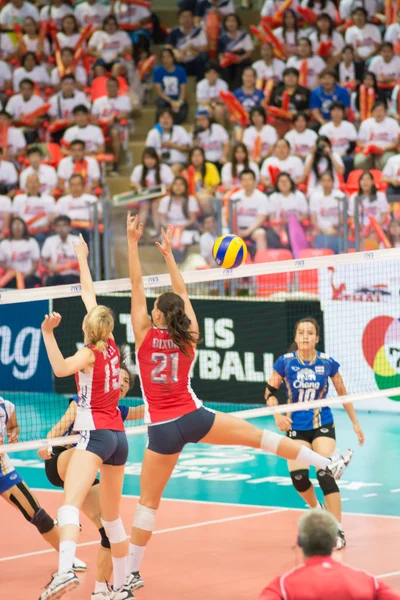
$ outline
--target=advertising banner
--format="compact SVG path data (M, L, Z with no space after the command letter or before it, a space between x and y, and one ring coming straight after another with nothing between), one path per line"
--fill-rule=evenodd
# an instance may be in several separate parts
M0 390L5 391L19 391L51 392L53 388L52 373L41 334L41 324L45 315L49 310L49 301L37 301L26 304L13 304L2 306L0 310Z
M247 299L240 300L194 299L193 304L198 318L203 341L199 345L193 371L192 386L197 396L207 402L244 403L263 403L265 385L272 372L274 360L281 354L286 352L293 339L294 322L305 316L312 315L322 323L322 315L319 302L311 301L287 302L260 302ZM63 321L56 334L61 349L65 355L70 355L80 346L83 336L81 328L84 311L82 301L78 298L54 300L52 309L63 314ZM119 345L124 345L130 354L133 367L134 337L131 324L130 309L130 296L121 294L117 296L98 297L98 302L109 306L115 313L115 339ZM59 393L75 393L75 384L72 378L55 381L55 391ZM130 395L141 396L138 378ZM154 299L148 299L149 314L153 307Z
M333 301L324 303L324 315L325 345L326 351L341 364L341 372L346 386L349 393L371 392L400 386L400 303L393 300L384 304L378 303L366 303L360 306L359 302L349 302L345 304ZM356 408L400 412L400 397L386 398L357 403Z

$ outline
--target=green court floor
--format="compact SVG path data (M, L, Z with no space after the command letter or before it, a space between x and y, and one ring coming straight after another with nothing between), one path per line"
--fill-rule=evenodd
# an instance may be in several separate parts
M301 508L305 505L292 488L285 461L256 450L237 447L198 445L186 446L164 494L168 498L244 504ZM338 447L343 448L351 447L356 451L353 460L340 484L345 512L367 513L400 516L400 480L398 467L400 460L400 414L359 412L359 419L364 429L366 440L364 448L359 448L349 420L345 412L338 409L335 413ZM52 489L47 481L42 462L32 450L12 456L15 465L28 484L34 488ZM139 491L139 477L146 436L142 434L129 437L130 452L126 470L124 494L137 495ZM253 420L258 427L275 427L272 417Z

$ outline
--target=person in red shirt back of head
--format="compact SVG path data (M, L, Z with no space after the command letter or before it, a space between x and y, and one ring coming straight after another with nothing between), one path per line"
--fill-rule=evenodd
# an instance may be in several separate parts
M332 552L336 543L338 527L336 519L327 511L319 510L311 510L299 520L297 545L302 549L304 557L304 564L274 579L259 595L258 600L386 600L399 600L400 596L395 591L380 580L364 571L356 569L338 562L332 558Z

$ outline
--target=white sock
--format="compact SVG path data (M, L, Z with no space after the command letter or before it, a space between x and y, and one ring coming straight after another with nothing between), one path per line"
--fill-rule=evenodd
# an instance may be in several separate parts
M96 581L95 584L95 586L94 593L101 592L108 592L108 588L106 583L104 582L100 582Z
M65 573L72 570L75 556L76 548L76 542L70 540L60 541L59 552L59 564L58 573Z
M129 546L129 572L138 572L145 552L146 546L138 546L134 544L130 543Z
M127 568L128 564L127 560L127 556L119 558L112 557L113 568L114 578L114 589L117 590L125 583L128 573Z
M305 446L301 446L300 450L296 458L297 461L313 466L317 468L325 469L331 463L331 459L322 456L313 451Z

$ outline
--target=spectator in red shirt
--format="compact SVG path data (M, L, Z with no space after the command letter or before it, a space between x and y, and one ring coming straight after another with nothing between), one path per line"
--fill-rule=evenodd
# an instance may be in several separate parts
M298 530L298 544L302 550L305 560L304 564L274 579L261 593L258 600L382 600L400 600L400 596L382 581L363 571L345 565L334 560L331 555L336 543L338 524L334 517L326 511L320 510L311 510L300 519Z

